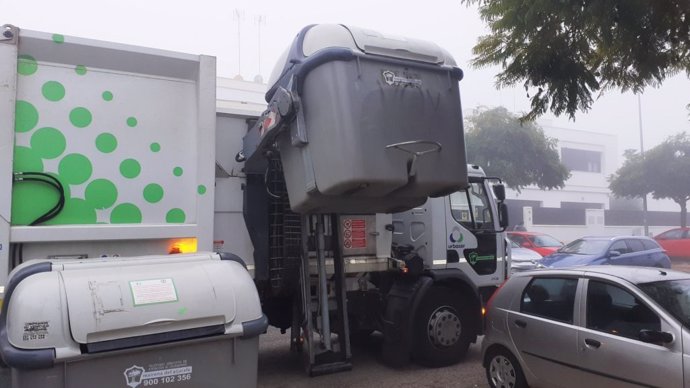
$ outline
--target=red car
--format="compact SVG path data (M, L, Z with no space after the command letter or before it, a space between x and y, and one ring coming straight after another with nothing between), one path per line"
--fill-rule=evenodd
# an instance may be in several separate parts
M507 231L509 239L513 241L522 247L533 250L544 256L548 255L554 252L558 249L563 246L563 243L555 238L547 234L537 232L517 231Z
M690 258L690 228L677 228L669 230L658 235L654 238L664 250L666 250L668 256L674 258Z

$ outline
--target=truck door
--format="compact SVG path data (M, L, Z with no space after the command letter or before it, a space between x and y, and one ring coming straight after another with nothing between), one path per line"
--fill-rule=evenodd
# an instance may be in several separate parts
M470 184L468 188L454 193L447 197L446 224L447 253L448 267L456 266L468 275L478 287L497 286L505 279L505 242L504 234L498 222L497 206L490 190L490 186L486 179L474 177L470 177Z

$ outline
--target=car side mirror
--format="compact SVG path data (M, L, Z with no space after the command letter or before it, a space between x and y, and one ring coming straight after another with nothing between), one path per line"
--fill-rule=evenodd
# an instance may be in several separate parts
M529 248L530 246L528 242L523 242L519 245L524 248Z
M667 332L643 329L639 331L638 338L642 341L647 343L660 344L667 344L673 342L673 336L671 333Z
M621 252L616 250L611 250L613 251L609 251L609 256L610 258L614 258L620 256L621 254Z

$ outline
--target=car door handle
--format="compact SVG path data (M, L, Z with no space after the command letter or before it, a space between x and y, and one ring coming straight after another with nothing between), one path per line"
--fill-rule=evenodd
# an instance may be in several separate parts
M515 325L521 328L525 328L527 324L525 321L517 319L517 320L514 321Z
M593 339L588 338L584 340L584 341L587 346L593 348L598 348L601 346L601 342Z

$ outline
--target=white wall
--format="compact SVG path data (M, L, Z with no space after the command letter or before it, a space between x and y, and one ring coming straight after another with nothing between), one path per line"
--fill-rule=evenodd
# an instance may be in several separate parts
M566 244L578 238L585 236L601 236L630 235L637 236L644 235L644 230L643 226L604 226L604 210L595 209L587 210L586 221L587 225L539 225L533 223L532 212L532 207L523 207L523 211L524 225L528 231L539 232L548 234L556 238ZM655 236L667 230L677 227L677 225L669 226L650 226L649 229L650 236Z

